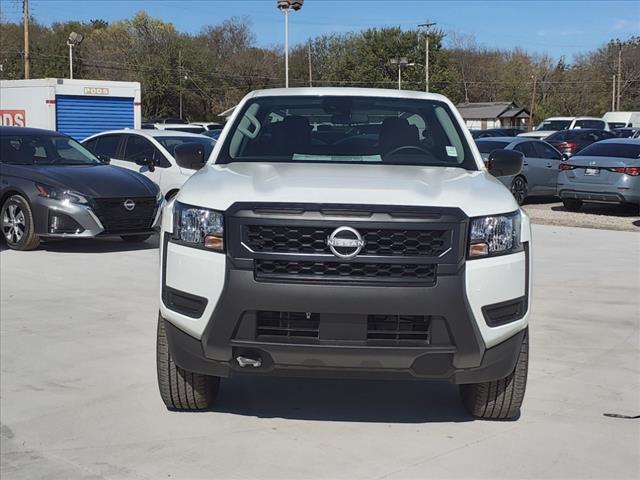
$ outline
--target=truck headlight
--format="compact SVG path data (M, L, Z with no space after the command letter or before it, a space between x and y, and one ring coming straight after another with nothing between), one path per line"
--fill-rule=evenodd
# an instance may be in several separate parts
M38 183L35 184L39 196L46 198L57 200L62 202L86 205L90 202L82 195L73 191Z
M520 239L520 232L521 216L519 210L509 214L481 217L471 219L470 227L468 257L471 258L477 258L501 255L522 251L523 249Z
M222 213L217 211L182 204L176 201L174 204L173 239L181 244L209 250L224 252L224 218Z

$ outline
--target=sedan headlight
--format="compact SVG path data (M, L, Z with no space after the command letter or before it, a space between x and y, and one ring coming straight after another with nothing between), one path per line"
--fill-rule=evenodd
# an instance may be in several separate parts
M80 194L69 190L37 183L36 184L36 188L39 196L64 202L83 205L87 205L89 202L87 198Z
M173 239L181 244L209 250L220 251L224 251L224 220L223 213L208 209L191 206L175 202L174 206Z
M521 216L519 211L510 214L480 217L471 219L469 241L468 258L477 258L501 255L522 251L523 249L520 239L520 232Z

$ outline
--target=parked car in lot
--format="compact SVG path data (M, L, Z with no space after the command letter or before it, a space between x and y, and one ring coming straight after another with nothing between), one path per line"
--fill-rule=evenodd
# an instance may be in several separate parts
M53 131L16 127L0 127L0 220L4 237L9 247L16 250L29 250L37 248L41 238L74 238L120 236L124 241L140 242L145 240L154 232L163 200L162 195L154 183L140 174L107 164L108 159L102 161L70 137Z
M611 131L619 138L633 138L636 133L636 132L640 131L640 128L634 128L629 127L625 128L615 128Z
M516 136L520 134L525 132L525 130L517 128L492 128L494 129L478 130L472 130L470 131L474 139L478 138L493 137L503 137L501 136L509 137Z
M556 195L557 177L560 165L564 157L558 150L543 141L525 137L494 137L475 140L476 144L484 160L487 161L492 152L497 149L513 150L524 154L524 163L522 171L516 175L498 177L500 181L511 190L512 194L520 205L530 196Z
M543 139L558 131L582 128L609 130L610 129L606 121L601 118L593 117L550 117L541 122L533 131L520 134L518 136L529 137L533 137Z
M633 127L640 128L640 112L618 111L616 112L608 112L603 116L603 120L605 120L608 124L611 129L618 128L629 128Z
M218 140L222 132L222 128L218 130L208 130L202 133L202 135L209 137L216 141Z
M498 148L489 155L490 172L486 169L452 103L441 95L380 89L330 88L289 88L252 92L237 107L206 168L191 177L164 210L162 226L159 321L157 335L157 376L162 399L169 409L197 410L211 407L221 378L237 374L382 378L440 379L459 384L464 406L475 416L486 418L517 418L524 397L528 360L528 315L530 299L530 226L511 194L494 176L518 174L522 167L522 153ZM176 153L191 158L202 153L185 148Z
M560 167L561 171L558 180L558 193L567 209L573 211L580 210L584 202L592 202L640 205L640 140L630 139L610 139L595 143L584 149Z
M572 130L565 130L557 132L545 138L545 141L569 157L575 154L590 144L603 140L616 137L615 133L609 131L593 129L574 129Z
M81 143L96 155L100 155L110 158L112 164L133 170L146 176L159 186L165 198L169 199L181 188L183 184L203 164L197 165L189 162L180 164L175 159L175 150L183 145L194 144L202 149L206 158L212 151L215 141L203 135L167 130L117 130L100 133L87 138Z

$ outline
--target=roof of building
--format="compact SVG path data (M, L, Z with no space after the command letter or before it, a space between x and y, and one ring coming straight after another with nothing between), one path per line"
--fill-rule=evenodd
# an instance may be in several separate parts
M529 113L525 108L520 107L513 102L481 102L477 103L463 103L458 105L457 108L464 119L486 119L509 118L520 117L524 116L528 117Z

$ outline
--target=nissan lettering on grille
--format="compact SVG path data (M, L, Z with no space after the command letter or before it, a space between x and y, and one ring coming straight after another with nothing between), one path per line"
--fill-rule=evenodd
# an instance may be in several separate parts
M360 253L365 244L364 240L359 232L353 228L345 226L341 226L332 232L330 236L327 239L327 244L334 255L339 258L344 259L353 259Z

